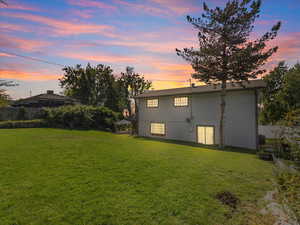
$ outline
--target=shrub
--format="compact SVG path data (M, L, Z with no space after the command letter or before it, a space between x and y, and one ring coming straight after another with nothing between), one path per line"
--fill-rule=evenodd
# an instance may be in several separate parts
M96 129L114 131L114 123L120 118L120 114L113 111L105 107L98 107L90 106L78 105L76 106L66 106L55 108L48 108L44 109L43 117L47 123L51 127L65 128L74 129Z
M296 174L293 174L285 172L280 172L282 173L277 174L277 179L278 187L280 195L283 199L281 199L287 201L288 205L291 207L297 218L297 220L300 220L300 174L294 173Z
M27 119L26 116L26 109L24 107L20 107L17 114L17 120L26 120Z
M128 122L123 120L121 121L120 121L116 123L115 122L115 126L116 132L121 133L131 133L132 131L132 123L128 121Z
M0 122L0 128L33 128L46 127L46 124L44 120L36 119L38 120L24 120L8 121L4 121Z

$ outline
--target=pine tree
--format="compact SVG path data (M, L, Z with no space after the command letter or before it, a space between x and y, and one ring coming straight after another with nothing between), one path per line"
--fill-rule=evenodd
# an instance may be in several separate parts
M206 3L203 4L204 13L198 18L193 18L187 15L187 21L193 25L198 31L199 45L199 49L189 48L185 48L181 50L176 49L177 55L181 56L191 64L195 72L192 77L207 84L217 84L221 86L220 102L220 116L219 131L220 137L219 144L222 149L224 146L224 120L226 89L229 81L241 84L242 86L242 82L250 79L254 79L265 72L261 67L273 53L277 51L278 47L274 47L266 50L266 43L276 37L281 25L279 21L272 29L261 37L253 41L250 40L250 35L254 27L253 25L255 21L259 16L261 5L261 0L232 0L227 2L224 8L217 7L214 9L209 9Z

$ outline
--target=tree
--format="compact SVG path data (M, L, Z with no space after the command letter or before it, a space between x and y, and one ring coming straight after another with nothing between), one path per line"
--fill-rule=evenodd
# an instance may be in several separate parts
M268 74L266 76L262 77L266 84L266 88L263 90L262 95L262 99L261 103L262 107L262 110L260 114L260 122L263 124L274 123L279 120L283 118L283 116L287 111L282 104L278 94L281 90L283 88L284 82L284 78L287 72L288 72L288 68L284 61L282 61Z
M82 104L91 105L103 105L110 108L115 111L119 111L116 100L115 78L113 75L113 70L108 66L100 64L94 67L89 64L84 69L81 65L77 65L74 67L67 67L63 68L64 74L63 78L59 79L61 87L65 89L65 94L68 96L73 97L79 100Z
M253 41L250 40L250 35L253 29L254 20L259 17L261 4L261 0L242 0L241 2L237 0L227 1L225 8L216 7L215 9L209 9L206 3L203 4L204 13L198 18L193 18L187 15L187 20L192 26L198 30L199 45L199 49L189 48L185 48L181 50L176 49L177 55L182 57L191 64L195 72L192 77L207 84L214 84L220 85L221 89L220 100L220 114L219 131L220 137L219 144L222 149L224 146L224 120L226 89L229 82L234 82L243 85L242 82L257 78L258 75L262 74L266 71L260 68L273 53L277 51L278 47L274 47L266 50L266 42L275 38L282 23L279 22L268 32L261 37Z
M6 92L6 90L1 87L6 87L17 86L18 84L14 83L16 82L4 80L0 80L0 107L6 106L8 103L10 99L10 97Z
M263 124L274 124L284 118L288 112L295 110L300 108L300 64L297 64L290 68L284 62L280 62L270 73L266 75L263 79L266 83L266 87L263 91L262 100L262 110L260 116L260 122Z
M138 117L138 104L137 106L135 97L140 94L149 89L151 88L152 82L147 80L141 75L137 73L134 72L134 68L132 67L127 67L125 73L121 73L119 80L118 80L120 84L121 90L123 90L123 98L125 98L125 105L127 109L128 107L130 117L131 117L133 124L133 131L135 132L137 131L138 123L137 125L138 120L137 115ZM132 110L131 103L133 103L135 111L134 116Z

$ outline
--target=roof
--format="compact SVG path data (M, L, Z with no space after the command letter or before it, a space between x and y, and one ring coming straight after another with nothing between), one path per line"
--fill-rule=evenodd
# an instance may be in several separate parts
M21 105L40 104L45 101L50 102L54 102L69 103L73 103L74 101L75 100L69 97L56 94L55 94L52 92L47 92L47 93L34 96L22 99L20 99L16 101L14 101L12 105L15 106Z
M141 94L136 97L137 98L144 98L151 97L164 96L183 95L195 93L201 93L218 92L221 90L220 85L201 85L203 86L188 87L180 88L168 89L158 90L148 91ZM237 83L234 84L230 83L227 84L227 90L231 91L236 90L253 89L264 88L266 85L264 81L260 79L261 80L251 80L247 82L246 81L242 82L243 86Z

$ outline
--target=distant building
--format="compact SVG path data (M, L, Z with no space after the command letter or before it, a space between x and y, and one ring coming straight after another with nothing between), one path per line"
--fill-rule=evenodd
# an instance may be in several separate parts
M15 101L11 104L11 106L16 107L29 107L33 108L38 107L36 108L45 107L57 107L67 105L71 105L78 104L78 102L74 99L69 97L56 94L55 94L53 90L47 90L46 94L42 94L22 99Z

